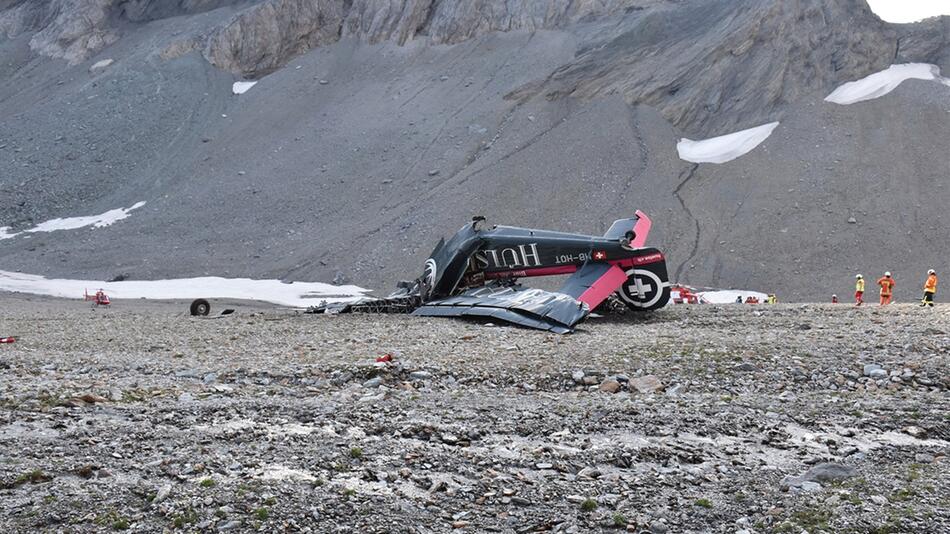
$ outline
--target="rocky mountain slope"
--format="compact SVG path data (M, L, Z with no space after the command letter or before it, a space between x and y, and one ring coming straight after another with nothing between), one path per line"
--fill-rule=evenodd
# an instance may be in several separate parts
M413 276L439 235L452 232L474 213L494 221L593 232L641 207L656 219L655 243L666 251L678 280L703 285L752 286L795 299L825 298L830 292L845 293L854 271L893 270L910 287L922 271L950 257L940 210L950 199L947 187L948 89L938 84L910 81L882 99L840 107L821 100L837 86L901 62L930 62L950 72L947 17L904 26L882 23L861 0L816 1L641 0L522 2L494 0L290 0L243 1L5 0L0 6L0 162L0 224L15 232L53 218L89 215L146 201L131 217L106 228L63 231L0 240L0 268L60 276L147 278L212 274L329 280L338 276L385 291L397 279ZM771 138L747 156L722 165L692 164L676 158L678 137L705 138L772 121L782 122ZM231 81L260 80L248 93L232 95Z

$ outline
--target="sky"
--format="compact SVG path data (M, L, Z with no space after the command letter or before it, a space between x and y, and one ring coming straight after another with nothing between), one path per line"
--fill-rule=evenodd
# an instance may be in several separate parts
M929 17L941 15L950 15L950 0L867 0L872 10L883 20L894 23L902 23L915 22Z

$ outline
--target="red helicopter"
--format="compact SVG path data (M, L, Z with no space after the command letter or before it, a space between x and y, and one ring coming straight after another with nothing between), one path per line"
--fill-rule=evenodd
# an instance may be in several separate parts
M91 295L86 291L84 291L84 301L92 301L94 307L103 306L107 306L111 304L111 301L107 294L105 294L103 289L98 289L95 294Z

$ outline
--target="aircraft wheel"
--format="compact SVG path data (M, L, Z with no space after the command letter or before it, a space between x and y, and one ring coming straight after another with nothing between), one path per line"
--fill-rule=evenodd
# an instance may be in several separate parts
M211 308L210 304L207 300L203 299L196 299L191 303L190 308L190 314L193 316L205 316L209 315Z
M626 271L627 280L617 293L628 308L634 311L651 311L664 307L670 299L670 286L668 281L664 280L656 273L647 269L632 268Z

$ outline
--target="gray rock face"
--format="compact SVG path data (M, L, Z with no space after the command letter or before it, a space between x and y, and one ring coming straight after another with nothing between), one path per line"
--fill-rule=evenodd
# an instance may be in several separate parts
M717 0L694 2L673 10L666 1L615 0L608 2L503 2L499 0L360 0L352 4L329 1L316 3L303 0L269 0L247 8L214 33L205 46L205 55L213 65L251 77L267 74L307 50L337 41L342 36L354 36L372 43L391 39L401 44L420 36L435 44L462 42L495 31L535 30L568 27L580 21L592 21L587 43L575 59L555 72L544 89L550 97L569 96L591 98L607 94L622 94L627 102L655 105L673 125L704 135L723 133L741 126L770 121L790 101L885 68L893 60L895 47L906 61L946 61L946 25L935 21L925 30L915 29L900 30L877 19L862 0L843 0L747 1ZM712 65L716 68L695 69L696 64Z
M179 0L173 3L150 0L58 0L54 2L21 2L0 12L0 33L12 36L35 30L30 47L42 54L77 63L119 39L112 12L133 23L191 14L229 6L243 9L205 37L194 36L173 44L165 55L173 58L198 46L212 65L253 78L270 73L304 52L351 35L372 43L388 40L401 44L420 36L435 44L462 42L490 32L563 28L587 21L587 42L575 59L554 72L544 89L550 97L568 96L591 98L607 94L622 94L628 103L644 103L657 107L674 125L706 136L743 126L772 120L789 101L884 68L895 59L948 63L948 21L934 20L921 27L900 28L880 22L862 0L768 0L697 0L674 10L668 0L555 1L549 2L486 0L263 0ZM697 70L696 65L715 66Z
M621 93L628 102L654 105L676 126L703 134L721 133L742 125L769 120L787 103L814 91L879 70L895 59L947 63L947 21L934 20L924 28L900 28L880 22L862 0L767 0L697 0L682 6L668 0L551 1L547 2L496 0L179 0L173 3L150 0L58 0L54 2L24 2L0 11L0 32L11 36L35 30L30 47L42 54L79 62L119 39L113 12L126 21L141 22L229 7L241 10L206 37L194 36L174 44L168 58L198 46L212 65L253 78L270 73L304 52L351 35L371 43L389 40L402 44L421 36L434 44L459 43L491 32L564 28L583 22L587 43L575 59L554 73L544 90L551 96L593 97ZM694 69L701 63L715 68Z
M551 28L560 28L586 18L615 14L651 6L666 4L669 0L613 0L602 2L592 0L547 2L487 0L358 0L354 2L332 1L313 2L309 0L267 0L244 11L215 33L209 42L205 53L211 63L222 68L249 76L258 76L273 71L295 56L315 47L335 42L342 37L352 36L370 43L391 40L401 44L420 36L435 44L450 44L462 42L495 31L535 30Z
M119 39L119 33L109 25L110 10L114 0L55 0L50 2L24 2L6 11L0 12L0 33L12 37L22 33L35 31L30 41L30 47L36 52L50 57L64 59L73 65L87 58L94 51L98 51Z
M582 20L607 15L615 15L647 8L674 4L669 0L556 0L543 2L496 0L434 0L431 9L431 18L424 28L425 33L436 43L458 43L494 31L534 30L564 27Z
M895 57L895 63L914 62L923 62L937 64L944 72L944 76L950 69L950 17L945 16L937 18L928 19L919 23L899 26L900 36L897 42Z
M908 61L943 60L947 50L945 25L938 27L936 20L929 30L902 30L878 20L863 0L768 0L713 0L693 2L674 10L666 0L519 2L495 0L359 0L351 5L331 1L314 3L306 0L269 0L244 10L210 38L204 52L213 65L251 77L267 74L308 49L338 41L341 36L352 36L374 43L390 39L401 44L421 36L433 44L458 43L495 31L534 30L569 27L581 21L595 21L580 31L588 41L574 60L555 71L543 89L550 98L567 96L587 98L620 93L628 103L654 105L676 126L706 137L773 120L789 102L882 69L893 61L895 48L903 47L900 56ZM716 67L695 69L699 64Z
M371 43L379 42L383 40L392 40L402 44L414 38L424 24L432 7L433 0L407 0L403 2L394 2L390 0L356 0L350 9L342 29L342 36L348 36L365 37Z
M119 0L115 2L114 9L123 18L132 22L143 22L204 12L230 5L250 4L257 0Z
M283 65L291 58L316 47L337 42L346 14L343 3L339 1L269 0L255 5L240 13L211 36L205 49L205 56L213 65L226 70L241 72L248 76L257 76L269 73Z
M580 53L577 59L554 74L547 90L556 95L588 97L618 93L631 103L645 103L657 107L675 126L709 136L773 120L785 102L796 100L813 91L829 89L837 84L886 68L892 62L897 32L875 16L863 0L839 0L831 3L823 0L720 0L692 3L682 9L652 11L645 15L631 15L609 32L601 45Z

